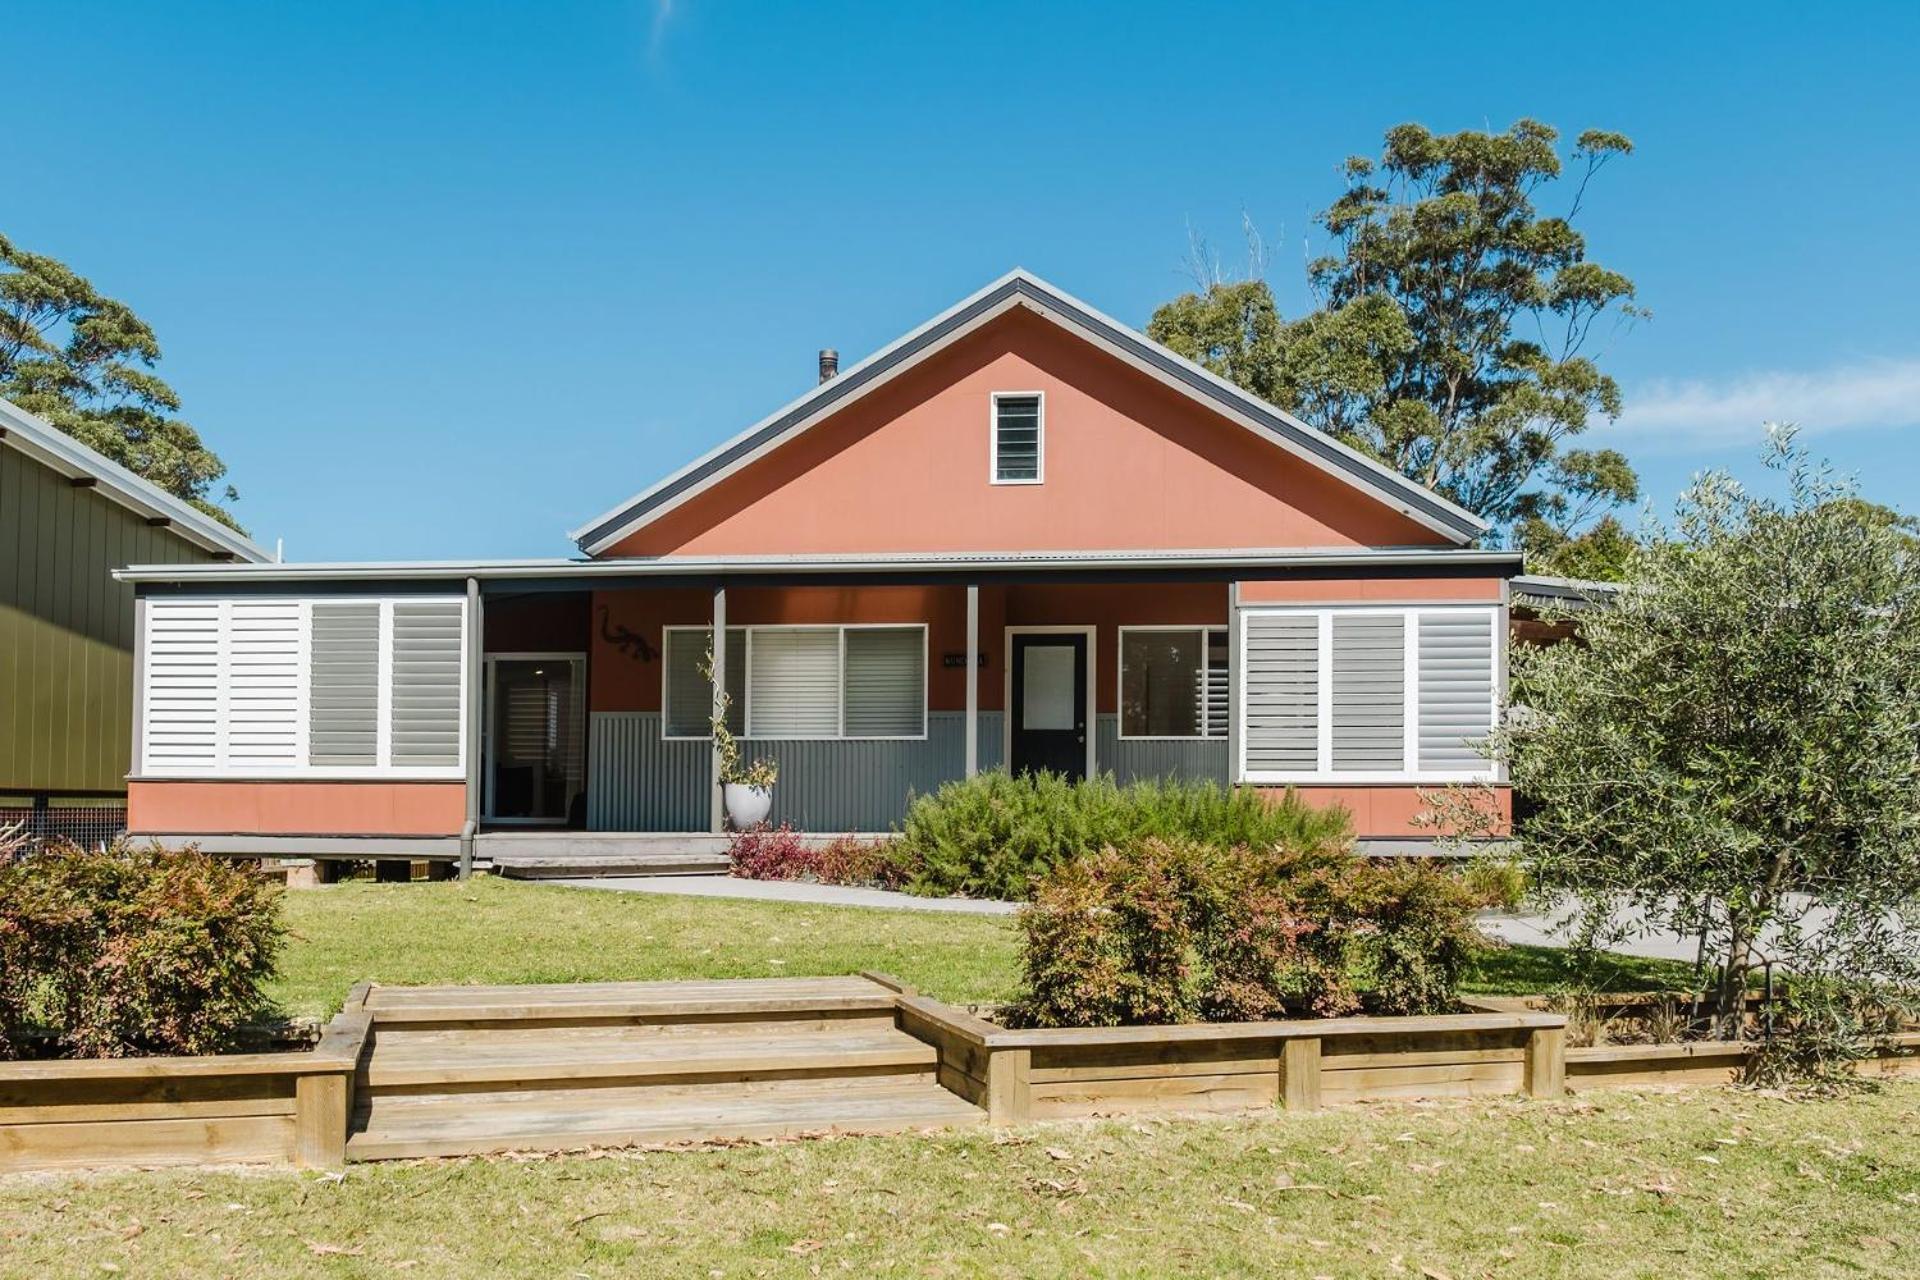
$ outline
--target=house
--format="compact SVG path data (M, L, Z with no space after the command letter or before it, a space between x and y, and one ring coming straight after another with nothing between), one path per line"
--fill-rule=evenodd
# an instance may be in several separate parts
M579 558L445 563L139 565L122 573L140 599L139 748L129 791L133 831L239 852L454 860L524 846L527 830L644 834L721 831L706 654L745 752L779 761L772 818L815 833L886 830L913 794L989 768L1204 777L1345 806L1373 849L1427 848L1419 791L1455 781L1503 782L1474 745L1492 725L1503 687L1509 580L1521 570L1518 553L1475 548L1484 522L1023 271L1014 271L844 372L823 351L819 385L744 432L572 532Z
M49 423L0 398L0 827L25 822L31 834L105 839L121 827L131 755L134 692L135 590L112 575L129 562L193 564L264 561L269 557L247 538L104 457Z

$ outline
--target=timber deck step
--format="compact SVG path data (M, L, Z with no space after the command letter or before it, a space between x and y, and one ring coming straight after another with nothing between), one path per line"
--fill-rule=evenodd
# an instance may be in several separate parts
M875 1024L869 1029L782 1028L761 1022L723 1030L705 1026L693 1029L651 1027L561 1028L532 1034L480 1031L418 1035L380 1033L359 1078L365 1088L450 1087L530 1081L737 1081L807 1076L838 1076L933 1071L938 1060L934 1047L877 1020L860 1020Z
M361 1160L839 1133L884 1132L980 1123L985 1113L940 1085L937 1048L897 1026L898 991L876 980L851 977L372 989L365 1000L372 1032L355 1076L346 1155Z
M555 854L493 854L491 864L494 872L507 878L526 879L574 879L657 876L722 875L730 873L731 865L728 856L695 853L677 854L632 854L611 853L577 855Z
M778 1138L824 1133L865 1134L967 1126L983 1122L984 1113L927 1079L876 1079L716 1085L693 1090L662 1088L523 1091L490 1096L373 1098L347 1142L348 1159L362 1160L462 1156L521 1150L547 1151L678 1142Z
M861 977L842 978L740 979L486 986L374 987L366 1005L378 1027L435 1023L499 1023L607 1020L668 1021L796 1017L805 1015L892 1014L895 993Z

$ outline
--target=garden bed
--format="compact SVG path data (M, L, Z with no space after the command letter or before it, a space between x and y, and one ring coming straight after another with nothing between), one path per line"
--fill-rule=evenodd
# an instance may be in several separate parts
M311 1048L302 1052L55 1060L0 1063L0 1173L122 1165L253 1164L335 1167L342 1162L353 1080L367 1034L366 985L361 984Z

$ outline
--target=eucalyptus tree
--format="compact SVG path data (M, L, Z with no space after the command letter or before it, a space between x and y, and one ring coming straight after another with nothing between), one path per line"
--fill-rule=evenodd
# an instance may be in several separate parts
M234 526L232 515L211 496L227 468L190 425L179 418L180 397L153 369L162 354L153 329L125 303L101 294L88 279L53 257L24 251L0 235L0 395L160 487ZM231 503L238 495L229 485L219 495Z

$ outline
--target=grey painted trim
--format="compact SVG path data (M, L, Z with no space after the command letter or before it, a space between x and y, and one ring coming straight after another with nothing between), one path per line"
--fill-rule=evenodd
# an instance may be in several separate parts
M582 549L592 555L722 478L782 438L805 429L829 412L1012 305L1026 305L1043 317L1079 332L1180 390L1250 425L1276 444L1373 493L1425 524L1464 544L1490 527L1477 517L1206 370L1025 271L1017 269L967 299L678 472L569 534Z
M163 517L171 522L171 531L185 540L212 551L229 553L245 561L263 563L272 559L266 551L241 534L93 450L51 424L0 397L0 447L13 446L70 479L95 481L96 491L147 517Z
M1625 587L1623 583L1533 575L1516 575L1505 584L1510 588L1509 604L1543 604L1574 612L1608 604Z
M978 661L979 645L979 588L977 583L969 583L966 588L966 631L964 659L966 673L965 706L965 740L964 755L965 777L971 778L977 775L979 762L979 727L978 723L979 679Z
M442 583L473 577L489 583L609 581L611 585L666 577L693 580L743 576L878 575L909 573L1199 571L1230 573L1234 571L1392 569L1445 575L1469 568L1515 571L1523 565L1522 554L1512 551L1424 547L1345 549L1280 547L1276 548L1126 549L1109 551L951 552L934 553L686 556L648 558L276 563L257 565L136 565L114 572L115 579L143 584L175 584L419 582Z
M191 845L207 853L226 855L333 858L374 858L385 857L448 861L457 860L462 853L459 836L381 836L200 834L144 833L129 833L129 839L143 845L152 841L172 850Z
M486 670L484 647L484 605L477 578L469 577L467 581L465 621L466 627L466 719L465 742L467 746L465 808L465 820L460 841L460 875L463 880L471 876L475 838L480 822L486 737L484 719L488 709L483 705Z
M713 592L711 625L712 681L711 718L717 720L724 715L727 680L727 640L726 591L724 587L716 587ZM722 755L720 739L716 734L710 741L710 797L709 830L716 835L725 831L725 809L722 782Z
M132 658L131 753L129 757L130 773L137 772L142 768L144 757L144 709L146 698L148 606L147 600L136 596L134 602L134 621Z
M1244 653L1241 617L1241 589L1239 581L1229 582L1228 619L1229 649L1228 735L1228 785L1238 784L1244 771L1245 741L1243 718L1241 714Z

